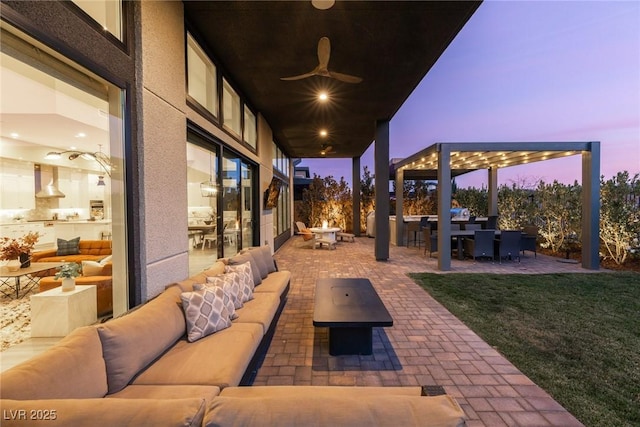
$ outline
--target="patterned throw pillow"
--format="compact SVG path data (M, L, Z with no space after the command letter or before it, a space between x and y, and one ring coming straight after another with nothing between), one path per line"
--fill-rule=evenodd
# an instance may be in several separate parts
M240 298L243 303L253 299L254 282L252 278L253 277L251 264L248 262L244 262L246 263L235 265L227 265L225 268L225 272L228 273L234 272L238 274L240 278L241 288Z
M234 320L239 317L235 310L235 305L232 296L221 286L213 286L209 283L200 284L196 282L193 286L194 291L199 291L207 287L212 288L219 287L223 289L224 295L223 299L226 307L230 314L230 320Z
M243 307L241 296L243 285L241 282L240 275L234 272L211 277L207 277L206 281L208 286L215 286L222 287L224 291L229 294L233 302L235 310Z
M228 328L231 324L230 315L224 300L225 293L222 288L216 287L205 287L202 290L182 293L181 298L187 325L187 338L190 343L223 329Z
M80 254L79 245L80 237L78 237L67 241L63 239L57 238L57 250L56 255L59 256Z

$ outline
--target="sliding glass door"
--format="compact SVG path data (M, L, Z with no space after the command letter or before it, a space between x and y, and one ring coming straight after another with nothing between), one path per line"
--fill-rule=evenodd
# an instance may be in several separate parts
M254 196L254 166L243 160L231 152L225 151L222 164L222 200L223 210L222 219L224 251L225 256L232 256L242 249L253 245L254 235L254 217L255 213L253 200Z

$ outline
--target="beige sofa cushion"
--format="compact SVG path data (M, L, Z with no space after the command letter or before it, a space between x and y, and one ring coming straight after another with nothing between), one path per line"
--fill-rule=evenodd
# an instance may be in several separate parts
M260 294L254 294L255 298L247 302L245 302L243 308L236 310L238 317L233 323L257 323L261 325L263 330L263 334L266 334L274 317L280 302L279 294L271 293L262 293Z
M335 386L252 386L250 387L227 387L221 392L221 396L228 397L287 397L293 395L298 395L305 396L310 399L328 397L351 397L364 398L368 396L388 396L393 395L416 396L421 396L421 386L373 387Z
M169 348L186 333L185 317L180 306L180 287L174 285L155 298L129 314L98 326L98 330L104 351L103 355L106 366L109 393L114 393L124 388L135 375Z
M201 426L206 406L204 399L190 398L157 400L153 399L117 399L93 398L89 399L18 400L0 400L0 406L2 413L8 417L12 414L20 414L16 411L25 411L25 419L3 420L2 425L19 427L38 425L72 427L78 426L105 427L123 426L126 419L126 425L135 426ZM31 415L43 417L47 414L50 419L33 420Z
M254 288L254 295L258 293L265 292L278 293L276 294L281 295L285 290L290 281L291 275L290 271L276 271L278 272L270 273L268 277L264 279L260 285Z
M23 399L90 398L103 397L107 392L107 381L105 365L102 355L102 346L95 327L87 326L75 330L50 349L2 373L0 377L0 397L4 399ZM52 408L46 405L38 409Z
M422 426L459 427L465 425L464 412L453 398L447 395L426 397L418 396L386 395L354 396L324 396L320 399L314 399L312 394L302 392L286 396L236 397L226 397L222 395L214 399L205 416L203 426L220 426L231 425L235 427L248 426L303 426L307 427L320 426L344 427L361 426ZM300 389L307 388L301 385Z
M263 336L263 330L260 324L234 322L231 327L192 343L182 339L173 347L144 371L132 383L137 385L152 384L213 385L223 388L232 385L238 385Z
M142 399L180 399L185 397L203 399L209 404L214 398L220 394L220 388L216 386L190 385L130 385L119 392L104 397L109 398Z

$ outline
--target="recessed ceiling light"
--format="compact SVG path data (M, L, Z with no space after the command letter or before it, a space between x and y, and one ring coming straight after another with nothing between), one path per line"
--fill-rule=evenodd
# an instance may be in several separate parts
M330 8L335 4L335 0L312 0L311 2L313 6L317 9L322 10L326 10Z
M75 137L78 138L82 138L86 137L86 134L84 132L80 132L76 134Z
M13 138L18 138L19 136L19 134L15 132L14 132L9 135Z
M71 150L75 150L78 148L75 146L70 146L69 149Z
M327 130L323 129L321 130L320 130L319 134L321 135L319 136L326 137L328 134Z
M328 94L325 92L320 92L318 96L318 99L322 102L326 102L328 99Z

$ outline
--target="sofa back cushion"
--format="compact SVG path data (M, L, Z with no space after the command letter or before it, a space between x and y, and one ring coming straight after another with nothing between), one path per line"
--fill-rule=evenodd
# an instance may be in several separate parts
M214 398L203 420L203 426L210 427L232 425L236 427L261 425L282 427L315 426L349 427L356 426L417 426L460 427L465 426L465 414L455 400L449 395L435 396L372 395L364 397L356 395L352 396L326 396L316 399L306 393L303 386L300 393L291 396L233 397L218 396Z
M266 245L256 247L250 247L249 249L256 258L256 254L261 258L263 263L267 269L267 274L272 273L277 271L277 269L272 255L270 246Z
M98 326L98 330L103 349L103 355L106 365L108 388L109 394L117 392L124 388L131 380L137 374L171 346L186 333L185 317L180 306L180 286L171 286L161 294L137 309L121 317Z
M206 400L199 398L158 399L121 398L114 399L99 398L101 399L6 400L0 401L0 407L3 412L4 421L2 425L21 426L45 425L71 427L102 427L127 426L201 427L203 418L206 408Z
M84 255L102 255L106 256L112 254L112 241L108 240L79 240L79 252Z
M22 400L29 399L101 398L107 394L107 379L105 365L102 355L102 347L96 328L92 326L87 326L75 330L55 345L42 353L0 374L1 398Z

